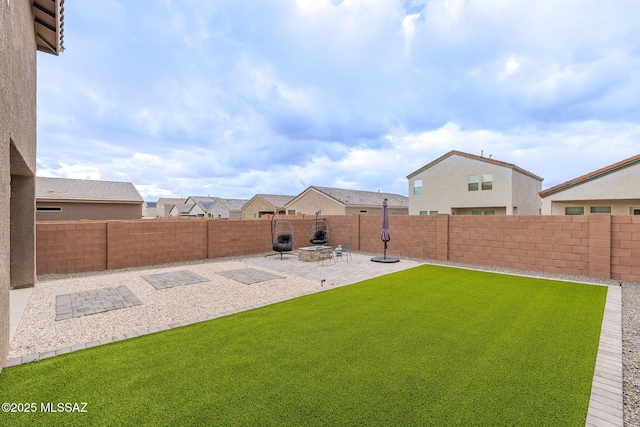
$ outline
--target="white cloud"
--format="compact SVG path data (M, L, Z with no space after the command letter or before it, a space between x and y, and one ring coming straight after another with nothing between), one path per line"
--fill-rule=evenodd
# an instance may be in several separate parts
M511 57L505 64L504 71L505 72L507 76L511 76L516 73L519 69L521 65L515 58Z
M485 154L518 164L546 178L545 184L575 176L637 152L640 93L640 55L638 50L640 11L632 0L609 3L587 0L580 4L542 0L532 3L498 0L475 2L456 0L300 0L293 2L254 0L249 8L237 2L164 1L151 9L139 2L110 2L114 14L105 15L85 1L66 3L65 52L58 57L38 56L38 171L59 176L79 176L132 181L150 195L208 193L229 197L249 197L257 192L296 194L309 185L352 185L358 188L406 193L405 175L452 149ZM570 165L554 160L576 158Z

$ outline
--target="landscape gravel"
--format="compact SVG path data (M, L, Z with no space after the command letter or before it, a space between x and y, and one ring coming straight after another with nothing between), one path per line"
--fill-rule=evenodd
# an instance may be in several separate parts
M624 283L622 291L623 355L623 382L624 404L624 416L625 426L640 426L640 284L636 283Z
M246 268L246 265L237 260L226 260L221 262L191 263L175 264L154 269L154 273L175 271L177 266L209 279L205 282L159 290L150 285L142 276L140 269L121 270L107 274L85 274L41 276L32 293L11 343L8 358L37 353L42 353L83 343L108 339L112 337L215 315L239 311L321 290L321 284L294 277L282 277L272 280L247 285L215 273ZM85 291L126 285L143 304L122 309L56 321L56 295Z

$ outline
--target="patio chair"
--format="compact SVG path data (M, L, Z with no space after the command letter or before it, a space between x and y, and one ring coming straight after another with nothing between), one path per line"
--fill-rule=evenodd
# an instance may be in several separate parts
M324 220L319 220L316 215L316 219L314 222L312 227L312 231L310 241L311 244L316 245L323 245L328 242L329 234L328 223Z
M348 262L351 257L351 261L352 260L352 256L351 252L352 250L352 246L354 242L355 241L351 240L350 241L343 245L341 245L341 250L336 252L335 257L336 255L336 260L339 259L341 260L344 259Z
M324 265L324 260L329 260L329 261L333 259L334 263L336 262L334 255L334 251L336 247L337 246L322 246L315 250L317 251L318 256L318 263L322 265Z
M279 220L274 227L271 227L272 239L272 249L277 253L265 255L265 257L271 256L279 254L282 261L284 253L289 253L298 257L298 253L290 253L293 249L293 237L294 233L292 224L288 221L284 220ZM275 213L272 218L272 225L275 215Z

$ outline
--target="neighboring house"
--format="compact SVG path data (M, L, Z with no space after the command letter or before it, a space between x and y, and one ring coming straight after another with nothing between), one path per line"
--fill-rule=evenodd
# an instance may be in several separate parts
M64 220L115 220L140 219L142 215L142 205L144 201L132 183L124 182L89 180L58 178L36 177L36 220L41 221Z
M381 214L383 200L387 198L390 215L404 215L408 214L409 197L395 194L325 187L311 186L305 190L285 205L286 213L290 215L301 214L313 215L320 210L323 215L347 215L354 214L377 215Z
M170 213L174 207L174 206L179 205L185 204L185 199L181 198L159 198L156 204L157 213L157 217L167 217L171 216Z
M542 191L538 193L543 201L543 214L548 215L585 215L601 213L620 215L640 215L640 155L637 155Z
M496 160L489 157L479 156L453 150L408 175L409 185L409 215L420 215L450 214L455 215L537 215L541 213L542 204L539 194L544 179L513 164Z
M281 213L285 213L285 207L295 196L264 194L257 194L245 204L242 210L244 218L258 218L267 215L271 215L275 212Z
M37 51L57 55L62 51L61 30L64 19L57 0L0 1L0 192L0 300L0 372L9 350L10 324L10 288L29 287L35 284L35 241L36 147Z
M250 200L242 199L228 199L216 198L216 199L207 211L207 216L215 218L242 218L242 207Z
M199 201L192 205L186 216L193 217L204 217L208 209L203 202Z
M145 201L143 204L142 211L142 216L145 218L156 218L157 216L157 211L156 202Z
M183 203L190 204L195 204L199 202L203 204L207 208L215 201L216 197L204 196L191 196Z
M170 211L168 216L171 217L175 217L190 216L189 214L191 210L194 206L194 204L189 204L181 203L179 204L173 205L173 206Z

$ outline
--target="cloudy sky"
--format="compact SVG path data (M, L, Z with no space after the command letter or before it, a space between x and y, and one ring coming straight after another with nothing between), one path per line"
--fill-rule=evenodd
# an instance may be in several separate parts
M257 193L296 195L310 185L409 194L406 175L453 149L511 162L544 178L543 189L640 153L640 10L636 0L248 0L184 1L69 0L65 1L64 51L59 57L38 53L38 176L132 181L146 200L192 195L248 199Z

